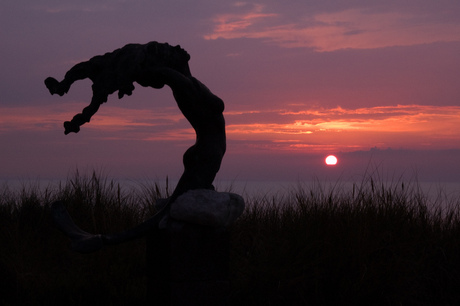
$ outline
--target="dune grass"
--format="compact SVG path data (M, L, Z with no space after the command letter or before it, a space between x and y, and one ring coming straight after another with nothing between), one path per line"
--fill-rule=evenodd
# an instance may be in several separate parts
M459 304L460 298L460 202L458 198L448 199L444 198L430 199L420 191L416 183L399 182L386 184L370 177L347 190L335 187L327 188L320 183L309 186L294 186L292 190L277 196L246 197L247 207L244 213L231 228L231 288L230 305L388 304ZM154 213L153 205L158 198L167 196L167 191L154 184L125 189L117 183L100 174L82 175L77 172L74 176L58 186L25 185L18 190L12 190L6 185L0 187L0 281L0 304L11 305L144 305L146 293L145 256L145 240L140 240L102 250L93 254L77 254L68 249L69 242L53 225L50 215L50 204L57 199L63 200L78 225L90 232L104 233L115 232L135 225Z

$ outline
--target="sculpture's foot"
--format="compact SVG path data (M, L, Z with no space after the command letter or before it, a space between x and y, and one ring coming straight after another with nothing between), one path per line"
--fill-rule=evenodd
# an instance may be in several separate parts
M63 96L68 90L68 88L64 88L64 86L62 86L62 84L55 79L51 77L47 77L49 78L45 79L45 84L51 94L57 94L61 96Z
M65 123L64 121L65 135L66 135L70 133L71 132L77 133L81 130L80 129L79 125L74 123L70 121L66 121Z

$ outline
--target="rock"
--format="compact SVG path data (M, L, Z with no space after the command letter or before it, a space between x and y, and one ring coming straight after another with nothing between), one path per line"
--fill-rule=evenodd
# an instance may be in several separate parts
M170 215L173 219L190 223L213 227L218 227L227 226L231 224L241 215L244 210L245 205L242 197L236 194L227 192L217 192L212 190L202 189L195 190L191 190L178 197L171 206Z

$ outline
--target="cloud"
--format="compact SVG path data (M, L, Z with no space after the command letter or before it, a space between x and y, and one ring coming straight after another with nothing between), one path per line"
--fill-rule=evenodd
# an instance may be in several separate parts
M222 14L212 18L215 25L213 33L205 36L205 39L211 39L224 38L228 39L244 37L245 33L251 32L252 27L260 23L265 21L265 19L278 16L277 14L271 13L262 13L264 6L259 4L250 5L249 11L241 13L229 14ZM246 3L238 2L233 6L238 7L248 7Z
M281 14L265 13L267 7L260 5L246 6L247 11L236 14L224 14L216 16L213 20L214 28L212 32L204 36L206 40L247 38L258 39L284 47L289 48L300 47L311 48L319 52L327 52L345 49L370 49L400 46L409 46L439 42L445 42L460 41L460 24L447 21L435 21L416 14L395 12L378 12L365 9L349 9L337 12L325 13L320 13L310 16L305 16L294 23L283 23L287 18Z
M433 148L459 148L460 139L458 133L457 127L460 120L460 107L454 106L395 105L353 109L346 109L339 107L330 109L322 108L311 108L293 111L285 109L266 111L249 112L245 114L236 112L227 114L228 122L227 128L229 139L252 141L261 140L272 144L272 149L279 150L322 150L326 147L333 148L337 150L348 151L359 149L366 149L374 146L383 147L398 146L402 147ZM270 122L257 119L265 116L273 120ZM245 122L238 121L238 117L245 115Z
M98 136L107 139L152 140L177 140L194 139L194 134L193 130L176 108L171 107L157 108L153 110L137 109L126 109L126 108L103 105L96 115L94 115L90 123L85 124L81 130L96 130L104 132ZM81 111L82 107L82 103L71 103L58 107L54 106L50 107L40 106L8 107L0 107L0 134L6 134L15 131L56 131L63 130L63 121L71 120L75 114Z

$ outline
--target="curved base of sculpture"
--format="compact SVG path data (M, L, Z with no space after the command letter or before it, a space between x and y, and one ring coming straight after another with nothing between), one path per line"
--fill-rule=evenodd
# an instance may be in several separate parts
M111 235L93 234L84 231L76 225L64 205L62 201L55 201L51 207L53 219L56 225L71 241L71 249L80 253L90 253L98 250L105 246L119 244L131 240L143 237L151 230L158 228L158 224L165 215L165 212L158 214L137 226L133 228L123 232Z
M71 246L72 250L82 253L88 253L96 251L107 245L115 245L130 240L143 237L153 230L166 229L171 222L180 222L202 226L209 228L224 228L230 225L243 213L245 205L242 197L236 194L227 192L218 192L205 189L198 189L196 190L190 190L177 198L174 206L169 206L170 209L164 209L170 199L159 199L156 206L160 212L151 218L135 227L119 233L110 235L92 234L84 231L77 226L67 211L63 203L59 201L53 203L51 207L54 221L58 228L67 236L71 239Z
M73 221L62 202L58 201L53 203L51 207L54 222L59 229L71 239L71 248L75 251L82 253L88 253L93 252L101 248L104 244L103 240L101 235L94 235L86 232L80 229Z

